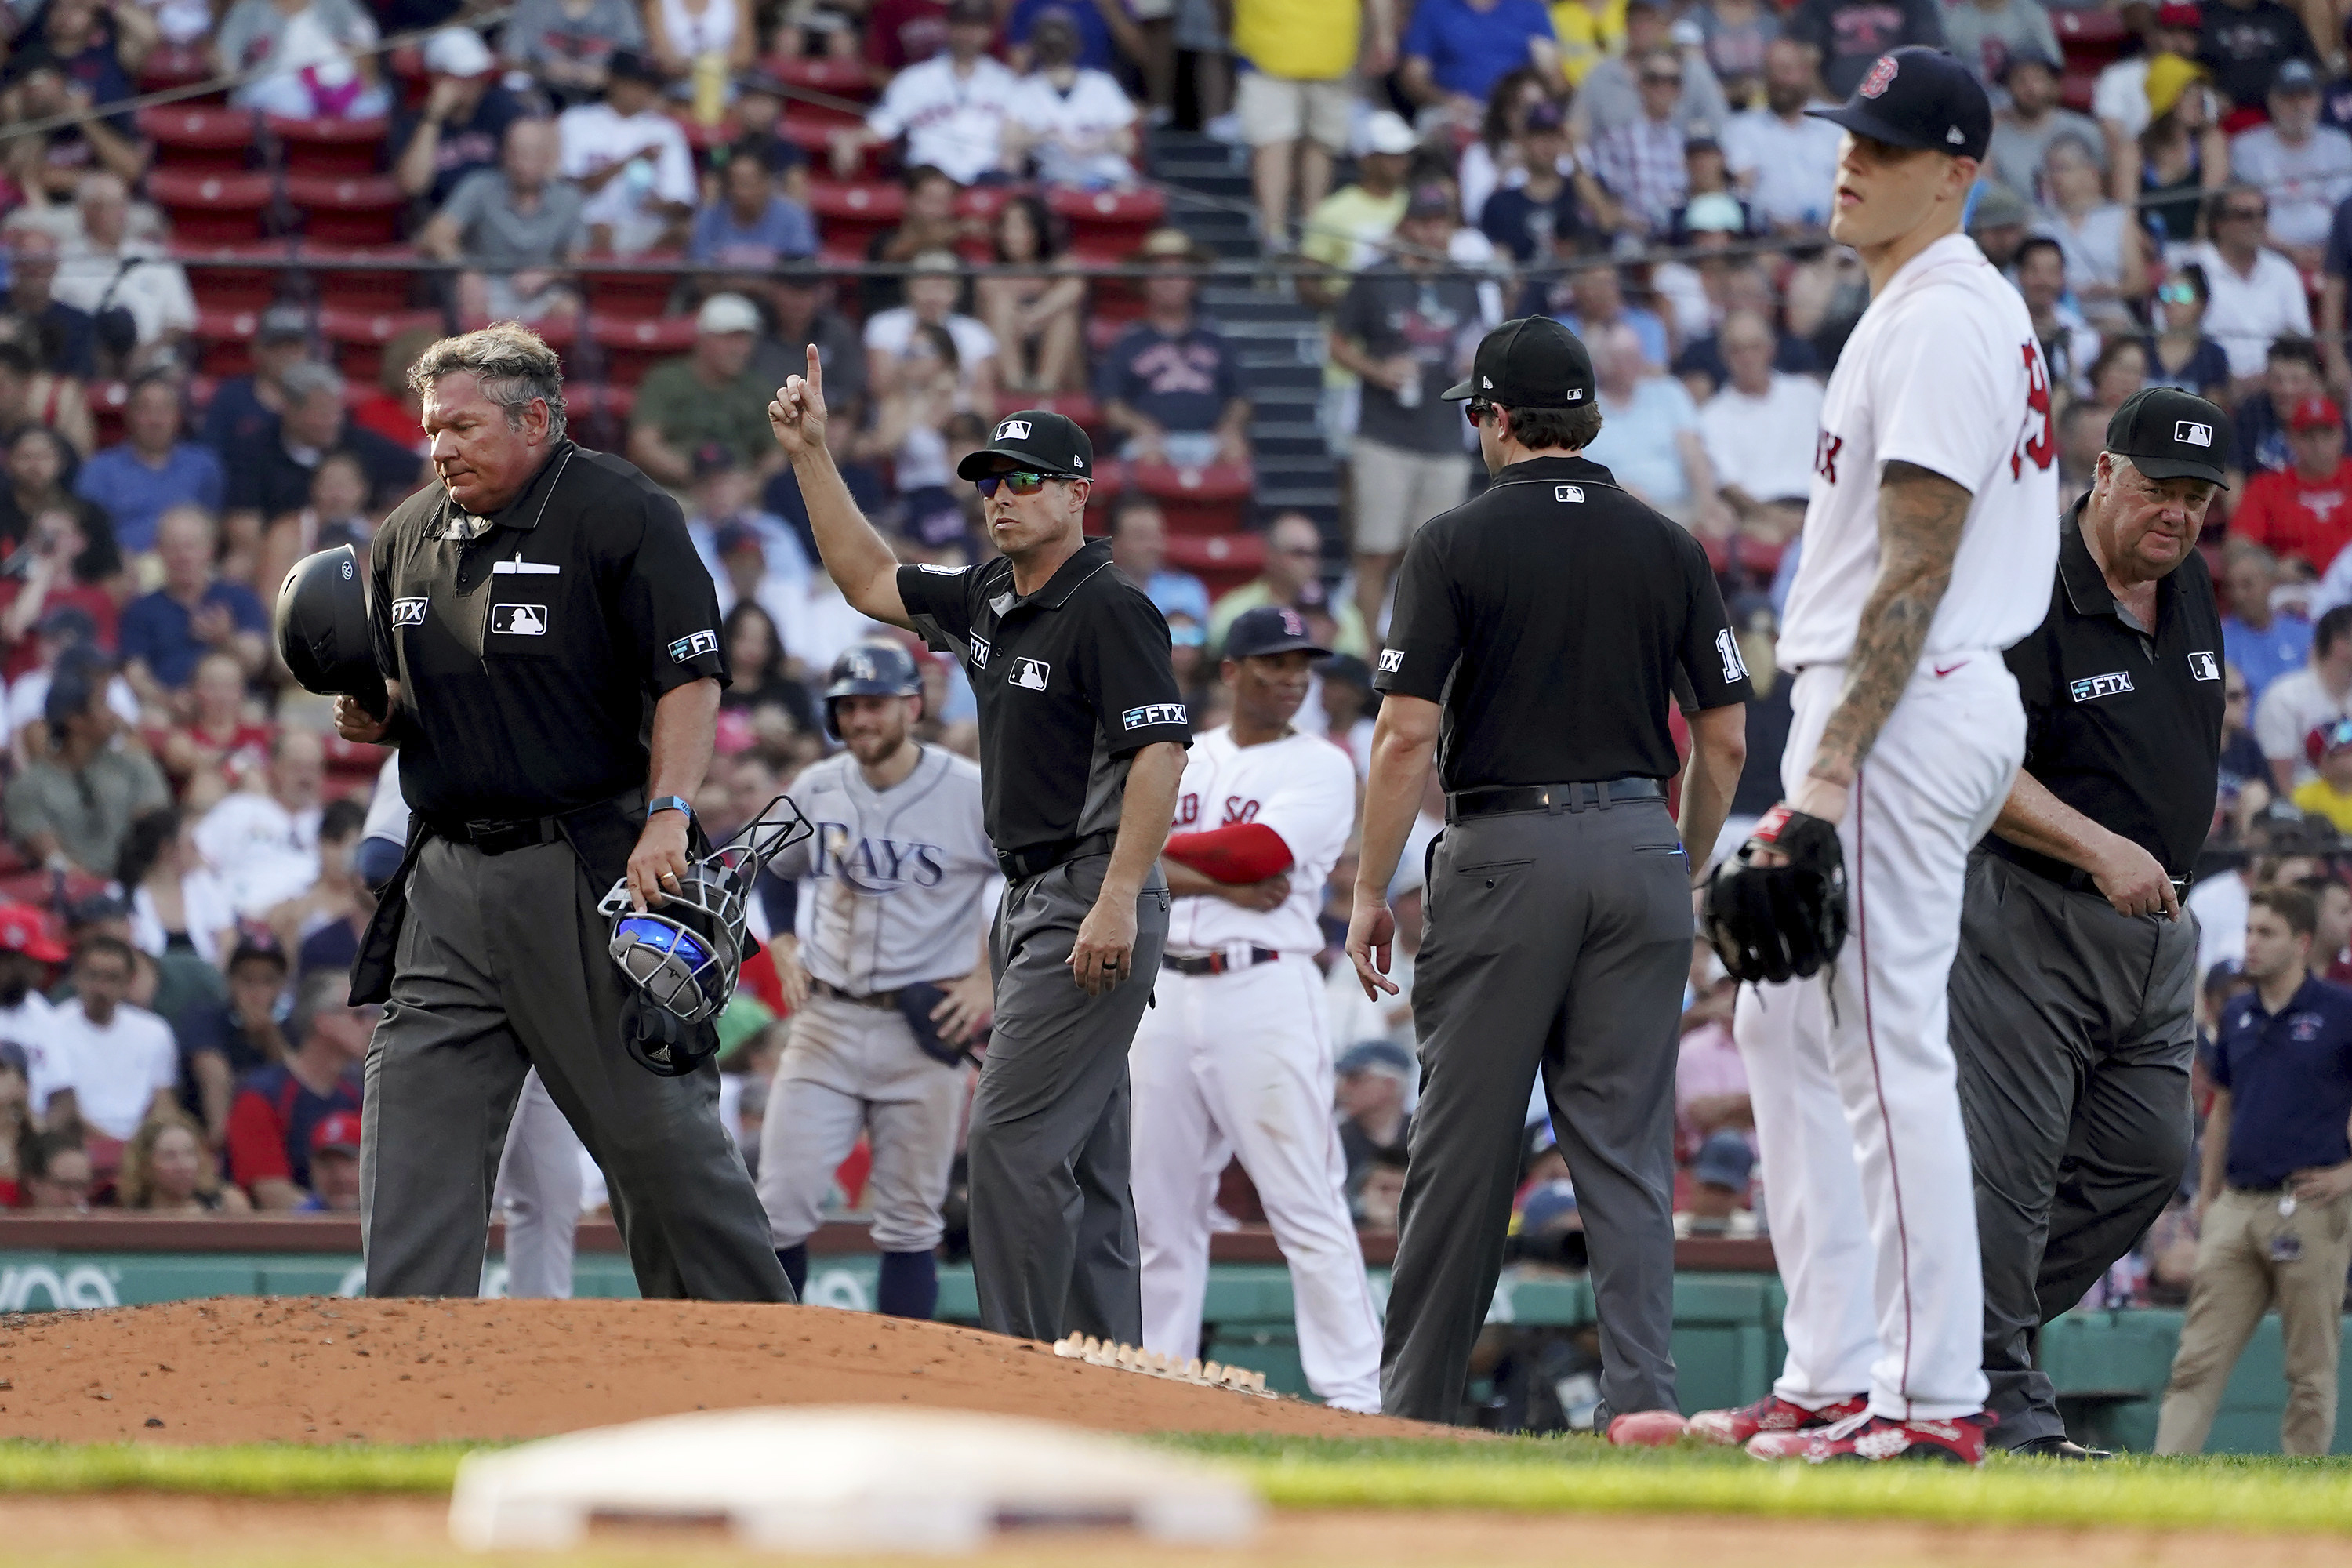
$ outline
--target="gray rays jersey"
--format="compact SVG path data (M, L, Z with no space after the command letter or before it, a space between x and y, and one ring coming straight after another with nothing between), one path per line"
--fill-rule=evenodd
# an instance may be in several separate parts
M845 752L810 767L789 787L792 796L814 827L814 835L771 864L775 875L802 882L796 922L801 961L812 976L858 995L964 974L978 963L980 933L992 914L1002 879L983 825L980 771L971 762L937 747L928 747L909 777L880 795L866 785L854 757Z

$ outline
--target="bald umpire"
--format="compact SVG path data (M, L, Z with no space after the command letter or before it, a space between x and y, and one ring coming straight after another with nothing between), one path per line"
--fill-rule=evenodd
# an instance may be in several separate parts
M642 909L687 871L691 808L710 757L725 660L713 585L699 563L677 504L629 463L570 441L557 355L526 328L504 322L431 346L411 373L439 481L395 508L374 542L370 610L377 656L394 701L383 724L344 698L336 714L343 736L397 745L411 832L353 968L353 1002L385 1004L366 1059L361 1200L369 1295L471 1296L478 1289L492 1190L507 1128L530 1068L604 1170L642 1295L727 1300L792 1300L752 1184L719 1117L716 1065L666 1079L637 1066L622 1040L625 977L605 955L612 927L596 904L623 875Z
M1969 863L1948 1001L1983 1258L1987 1406L2000 1417L1987 1441L2011 1451L2067 1459L2095 1455L2068 1438L2049 1378L2032 1364L2039 1329L2072 1307L2137 1240L2176 1192L2189 1152L2197 933L2180 899L2214 815L2224 702L2221 630L2211 581L2195 545L2231 449L2228 419L2216 405L2180 391L2150 388L2128 397L2109 420L2092 489L2063 522L2056 575L2044 623L2005 654L2027 713L2026 756L1999 816Z
M982 1326L994 1331L1049 1341L1072 1331L1134 1344L1142 1342L1139 1249L1129 1183L1130 1099L1128 1058L1166 946L1170 898L1159 864L1190 743L1189 717L1172 671L1168 626L1149 598L1111 567L1108 542L1082 535L1095 464L1086 433L1062 415L1032 409L1007 416L958 469L983 496L985 525L1002 557L974 567L902 566L858 510L826 448L822 367L811 346L804 376L790 377L768 410L778 444L793 463L824 563L851 605L872 617L916 629L962 662L977 697L984 823L1006 883L990 942L996 985L992 1035L969 1121L971 1244Z
M1386 1414L1451 1423L1460 1411L1470 1354L1499 1275L1527 1107L1538 1069L1586 1227L1601 1336L1603 1405L1618 1417L1665 1413L1611 1435L1679 1426L1670 1339L1673 1310L1672 1147L1677 1027L1695 934L1688 843L1712 847L1746 756L1746 702L1752 689L1703 546L1580 455L1602 425L1586 348L1554 321L1507 321L1480 343L1470 380L1444 394L1466 403L1493 482L1480 497L1426 523L1407 549L1374 684L1387 694L1375 731L1348 952L1369 995L1384 989L1393 923L1384 900L1433 757L1446 795L1446 825L1428 857L1425 936L1412 979L1423 1064L1386 1324L1381 1393ZM1680 768L1667 710L1675 701L1691 713L1694 750L1684 778L1679 834L1664 787Z

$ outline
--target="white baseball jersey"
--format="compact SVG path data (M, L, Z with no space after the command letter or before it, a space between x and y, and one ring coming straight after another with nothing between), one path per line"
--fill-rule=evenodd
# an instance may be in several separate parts
M1346 752L1320 737L1293 732L1280 740L1243 748L1235 744L1226 725L1194 738L1181 782L1171 837L1250 823L1266 826L1281 837L1293 854L1290 896L1282 906L1267 913L1245 910L1223 899L1204 896L1176 900L1171 910L1168 952L1202 953L1234 944L1256 945L1292 954L1318 953L1325 943L1318 920L1326 882L1347 841L1355 812L1355 770Z
M979 934L1003 883L983 824L980 772L974 764L939 747L928 747L908 779L880 794L866 784L855 758L845 752L806 769L791 788L792 797L815 827L814 836L770 862L774 875L803 881L796 919L801 962L813 977L860 996L963 974L979 962Z
M868 129L884 139L907 138L904 162L909 168L929 163L965 184L1000 167L1003 126L1019 92L1019 79L1003 64L983 55L974 62L969 75L959 75L950 56L944 51L930 59L907 68L893 78L866 120Z
M1784 670L1847 659L1879 565L1878 508L1882 465L1899 460L1932 470L1965 487L1972 498L1951 581L1929 629L1924 657L2005 648L2032 631L2046 613L2058 548L2058 487L2049 374L2024 300L1964 235L1939 239L1906 265L1874 299L1841 353L1824 396L1801 563L1788 602L1777 658Z

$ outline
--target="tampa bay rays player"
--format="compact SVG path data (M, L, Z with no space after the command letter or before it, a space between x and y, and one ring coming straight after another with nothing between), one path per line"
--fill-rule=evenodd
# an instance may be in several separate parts
M963 1054L993 1005L986 940L1002 881L983 825L980 771L971 762L912 738L922 710L921 680L911 655L896 644L867 642L843 650L824 694L826 724L846 749L803 772L793 796L816 831L769 865L774 875L802 882L793 936L775 941L779 969L794 1010L791 1037L777 1068L762 1125L758 1184L780 1258L798 1292L806 1281L808 1237L816 1231L834 1173L864 1130L870 1136L872 1234L881 1256L877 1308L894 1316L930 1318L937 1300L935 1250L971 1075Z
M1326 885L1356 816L1356 776L1349 755L1326 739L1290 728L1308 689L1311 661L1326 656L1296 610L1273 605L1244 612L1228 630L1223 676L1234 694L1232 722L1198 737L1189 754L1162 865L1174 900L1154 1007L1146 1013L1129 1058L1135 1104L1130 1175L1139 1244L1145 1349L1184 1360L1197 1354L1209 1262L1209 1213L1221 1171L1236 1152L1256 1189L1290 1270L1302 1364L1310 1387L1328 1404L1378 1414L1381 1331L1344 1194L1345 1159L1332 1113L1334 1063L1316 955L1326 941L1317 921Z

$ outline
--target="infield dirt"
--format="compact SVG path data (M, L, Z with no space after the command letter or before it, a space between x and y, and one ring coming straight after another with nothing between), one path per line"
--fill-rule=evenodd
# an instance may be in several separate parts
M818 1308L645 1301L370 1300L309 1299L215 1299L154 1306L0 1318L0 1437L77 1441L390 1443L526 1438L697 1409L802 1404L899 1404L1013 1414L1121 1432L1241 1432L1351 1437L1478 1435L1188 1384L1055 1357L1049 1347L956 1327Z

